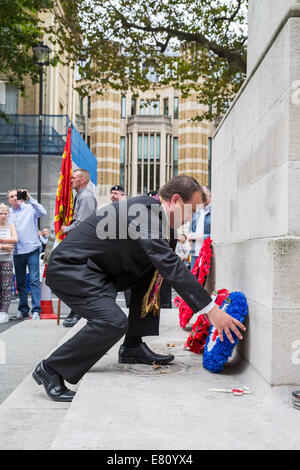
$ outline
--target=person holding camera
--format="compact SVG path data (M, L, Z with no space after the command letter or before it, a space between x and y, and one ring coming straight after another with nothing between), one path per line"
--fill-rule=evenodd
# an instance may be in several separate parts
M28 266L29 273L32 307L31 311L33 320L40 319L41 306L40 308L41 292L39 266L39 256L41 247L41 243L38 233L37 219L46 215L46 211L43 206L30 196L27 190L21 189L13 189L8 191L8 201L11 206L9 217L9 222L15 225L18 237L18 241L15 245L13 256L17 287L19 295L19 301L18 314L11 319L24 319L29 318L30 306L29 308L26 281L26 270Z

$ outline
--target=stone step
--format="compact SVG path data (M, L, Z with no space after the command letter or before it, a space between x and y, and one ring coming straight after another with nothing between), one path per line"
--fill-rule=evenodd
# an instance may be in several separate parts
M166 309L161 312L161 336L147 338L147 344L154 350L161 353L173 352L176 360L170 365L155 370L152 366L118 364L118 344L113 347L84 377L77 387L71 386L77 393L71 404L62 404L49 401L42 388L37 386L29 375L0 407L0 449L104 449L169 450L191 449L299 449L299 413L289 404L289 387L270 387L249 364L243 361L236 353L222 374L213 375L202 368L202 357L182 349L188 333L178 326L178 310ZM237 397L232 395L209 392L208 388L232 388L248 385L254 394ZM85 324L82 319L75 327L68 331L62 341L66 340ZM176 347L169 347L167 343L173 343Z
M68 339L84 324L84 320L70 330L56 325L56 321L52 320L32 321L28 320L22 322L0 335L0 339L6 346L6 364L0 364L1 382L10 378L10 388L14 388L0 406L0 446L4 450L49 449L62 422L71 404L63 403L58 403L47 400L42 388L37 386L31 376L32 371L38 363L60 344ZM9 390L4 390L8 395ZM76 390L77 386L72 388Z
M300 416L288 403L289 392L286 387L271 389L249 364L244 362L237 353L226 367L224 374L214 375L203 369L201 356L192 353L183 349L188 332L181 329L178 324L178 311L174 309L161 311L161 336L147 338L147 344L154 350L161 353L173 352L176 358L173 364L156 370L152 366L119 364L117 360L118 345L111 349L105 357L83 378L75 398L51 446L52 450L76 449L99 450L120 450L131 449L135 450L226 449L254 449L299 448L298 428ZM209 392L208 388L230 388L239 387L247 385L254 391L253 395L238 397L232 395ZM288 432L283 435L278 426L279 421ZM167 343L174 343L175 347L168 347Z

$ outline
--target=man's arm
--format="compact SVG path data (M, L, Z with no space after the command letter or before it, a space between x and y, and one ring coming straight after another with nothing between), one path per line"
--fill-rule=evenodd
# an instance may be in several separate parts
M173 253L166 240L160 239L151 240L151 239L137 239L146 255L159 272L184 300L190 306L194 312L201 313L206 313L210 321L218 331L221 342L225 333L231 343L234 342L231 332L235 333L239 339L243 339L239 329L246 331L243 324L222 310L212 301L210 296L185 266L178 256Z
M28 195L28 201L33 208L37 217L39 218L45 216L47 213L44 207L36 200L29 195L29 192Z
M64 227L64 233L67 233L75 227L82 223L85 219L94 213L96 209L96 201L91 192L90 196L81 198L77 200L76 209L76 213L72 221L71 225L67 226Z
M198 282L195 277L187 268L177 255L172 251L165 239L156 239L146 238L148 239L138 238L138 242L151 262L165 279L195 312L201 310L211 303L211 298L207 292Z

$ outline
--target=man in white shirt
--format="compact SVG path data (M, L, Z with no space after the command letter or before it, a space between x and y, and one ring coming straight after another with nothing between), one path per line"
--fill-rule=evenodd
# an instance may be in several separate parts
M32 319L37 320L40 318L41 306L40 308L41 292L40 282L39 259L40 250L42 245L38 233L38 218L42 217L47 214L45 208L32 197L27 190L18 190L22 191L24 199L18 199L17 195L18 193L17 189L8 190L8 201L11 206L9 217L9 222L14 223L18 236L19 241L15 245L13 257L19 299L18 314L11 319L25 319L29 318L29 309L26 279L26 268L28 267L29 273L32 307L31 311L32 315Z
M206 195L206 199L203 203L203 207L197 210L193 217L192 221L190 225L190 232L188 236L188 240L192 243L191 250L191 264L190 269L192 270L194 266L195 262L199 255L202 244L205 239L210 236L211 216L211 192L207 187L203 186Z

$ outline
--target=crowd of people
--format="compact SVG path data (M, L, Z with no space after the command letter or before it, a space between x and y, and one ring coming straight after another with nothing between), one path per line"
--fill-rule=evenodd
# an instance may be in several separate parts
M40 317L41 307L40 258L45 249L49 235L49 228L39 229L38 220L46 215L46 209L33 198L27 190L21 189L10 189L8 193L8 202L10 206L0 203L0 324L12 320L21 320L30 318L37 321ZM207 187L203 187L204 194L202 207L195 212L188 231L178 234L177 244L174 244L175 252L191 271L198 256L203 240L210 235L211 193ZM96 210L97 202L93 194L87 187L90 180L89 172L83 168L72 171L71 186L75 193L73 208L73 218L70 226L62 226L61 230L66 236ZM164 280L161 291L161 307L166 308L171 308L171 286ZM14 273L15 285L19 298L18 310L16 314L8 316L11 297L13 274ZM114 185L110 190L110 202L119 202L127 198L121 185ZM73 327L81 317L72 309L62 325L66 327ZM126 307L130 306L131 289L125 290ZM156 198L158 191L151 191L147 195ZM28 290L31 294L31 310L29 305Z
M190 240L200 243L208 234L206 219L209 212L209 193L195 179L181 174L167 182L158 192L126 199L123 188L118 185L111 188L112 204L100 207L87 218L72 228L62 242L53 250L47 267L46 284L78 317L86 319L86 323L69 339L38 364L32 375L38 385L43 385L49 398L55 401L71 402L76 393L66 387L65 382L76 385L84 374L123 337L123 342L119 348L118 359L120 363L131 364L136 363L166 365L174 360L173 354L160 354L150 349L143 337L159 335L160 309L163 305L163 289L167 298L173 288L195 313L207 315L210 322L218 331L221 342L224 334L233 343L232 332L242 339L241 330L245 330L243 324L220 309L196 278L179 258L189 261L189 253L182 246ZM194 213L196 222L192 223L190 235L181 238L182 252L178 249L175 254L177 230L188 223ZM117 303L117 293L126 291L129 295L129 311L127 316Z
M67 327L74 326L81 317L87 319L86 325L47 358L39 362L32 376L38 385L43 385L49 398L55 401L71 401L75 393L66 387L64 381L74 384L124 335L124 340L119 350L119 363L168 364L174 360L173 354L159 354L151 350L143 340L144 336L159 335L160 308L172 307L171 298L172 288L178 293L194 312L207 315L211 324L218 329L221 341L224 333L233 342L232 332L242 339L241 330L246 329L240 322L220 310L212 300L208 289L204 289L190 271L199 253L202 243L210 234L211 196L209 189L200 185L194 178L182 175L172 179L158 190L133 198L127 198L123 186L115 185L110 190L111 205L98 207L94 196L87 186L90 180L89 171L77 168L72 174L71 185L75 193L72 222L67 226L61 226L61 232L66 236L53 250L47 265L46 284L58 298L71 309L63 325ZM39 320L41 311L40 257L49 237L49 229L40 230L38 220L46 215L46 209L24 189L12 189L7 192L10 206L0 204L0 322L28 319ZM115 227L125 226L125 239L119 231L117 237L102 237L98 230L111 208ZM13 317L8 315L10 303L13 270L19 297L18 312ZM116 302L117 292L124 292L129 311L127 316ZM133 216L138 205L138 214L144 214L141 226ZM31 309L29 305L27 285L28 270L31 296ZM177 231L181 228L181 232L177 239Z

